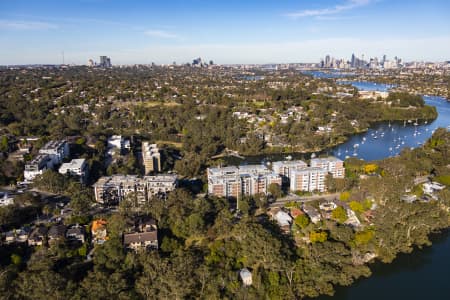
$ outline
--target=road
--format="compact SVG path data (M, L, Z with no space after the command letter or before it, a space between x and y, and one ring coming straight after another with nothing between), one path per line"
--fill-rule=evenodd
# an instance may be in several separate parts
M339 199L340 193L327 194L321 195L315 195L302 197L291 193L287 196L279 199L270 205L270 207L281 207L285 205L286 203L291 202L301 202L301 203L322 199L329 201L337 199Z

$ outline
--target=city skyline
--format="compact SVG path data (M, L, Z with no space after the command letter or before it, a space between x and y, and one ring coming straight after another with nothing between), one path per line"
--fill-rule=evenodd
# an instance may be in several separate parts
M216 3L204 1L171 1L167 3L148 3L140 0L131 5L123 1L81 0L62 3L50 0L36 2L21 0L0 3L0 41L4 46L0 51L0 64L55 64L64 63L87 64L88 60L103 55L111 56L114 64L156 63L161 64L191 62L195 56L221 64L246 63L284 63L307 62L315 63L330 53L334 56L347 58L353 53L358 56L379 57L385 54L390 57L399 56L405 61L444 61L450 59L450 21L446 17L450 4L444 0L423 1L349 0L287 1L280 3L273 1L231 1Z

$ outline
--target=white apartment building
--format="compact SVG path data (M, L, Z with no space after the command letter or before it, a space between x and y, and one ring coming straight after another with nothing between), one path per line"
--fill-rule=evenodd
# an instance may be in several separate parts
M343 163L343 161L335 157L331 156L330 157L324 158L317 158L311 159L311 164L310 162L311 167L318 168L322 168L326 170L331 174L332 174L333 178L344 178L345 174L345 169Z
M216 196L229 198L232 197L238 199L244 196L248 196L262 193L267 195L270 184L275 183L281 186L281 176L272 172L264 166L258 165L247 165L238 167L232 166L228 167L208 168L207 172L208 178L208 193Z
M64 140L59 140L61 141L50 141L43 146L39 151L40 154L44 154L48 155L51 159L54 165L62 163L63 159L69 157L70 155L70 151L68 142Z
M312 167L308 167L306 168L292 171L290 181L290 189L293 191L304 191L311 192L316 191L325 192L325 178L327 174L326 170L322 168Z
M49 155L45 154L39 154L39 155L35 157L32 161L28 162L25 166L24 173L24 177L25 181L31 181L37 176L42 174L45 170L53 168L53 164L54 164L52 159Z
M146 190L149 196L154 196L160 194L166 194L172 191L176 188L177 183L177 179L176 175L170 174L164 174L166 175L144 176L143 179L144 183L145 181Z
M307 164L303 161L299 160L295 160L293 161L277 161L272 163L272 168L275 174L276 173L289 178L291 177L291 171L306 168Z
M139 204L145 203L153 197L157 195L165 194L176 189L177 181L176 175L168 175L145 176L141 178L135 175L117 175L101 177L94 185L95 198L97 202L107 204L117 204L126 198L128 194L134 193L136 199Z
M85 159L72 159L71 162L67 163L63 163L59 169L59 173L65 175L67 174L73 176L78 177L82 183L86 183L87 178L88 174L88 166Z

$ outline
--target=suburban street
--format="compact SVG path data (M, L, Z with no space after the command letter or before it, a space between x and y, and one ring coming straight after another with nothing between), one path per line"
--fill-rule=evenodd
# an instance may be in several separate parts
M270 207L283 207L286 203L291 202L302 202L302 203L321 199L329 201L334 200L339 198L340 193L338 193L319 195L306 196L302 197L291 193L285 197L279 199L270 205Z

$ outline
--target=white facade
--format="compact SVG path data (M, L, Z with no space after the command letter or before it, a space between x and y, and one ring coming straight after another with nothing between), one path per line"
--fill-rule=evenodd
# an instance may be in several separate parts
M433 193L441 190L445 188L445 186L439 183L435 182L427 182L422 185L423 191L426 194L432 195Z
M108 154L112 155L116 151L118 151L120 155L124 149L128 149L129 150L131 148L129 140L125 139L120 135L112 135L112 136L108 138L107 143Z
M95 198L97 202L117 204L124 199L131 193L135 193L138 202L143 203L149 200L154 196L160 194L165 194L175 189L177 184L177 179L176 175L167 175L145 176L142 179L134 175L115 175L102 177L94 184Z
M59 169L59 173L66 175L66 174L79 177L82 183L85 183L87 178L88 172L88 166L85 159L72 159L70 163L63 163Z
M281 161L273 162L272 167L273 171L276 173L286 177L289 178L291 177L291 172L294 170L302 169L307 167L307 165L304 161L298 160L294 160L296 161Z
M273 183L279 184L281 187L281 176L272 172L272 171L261 165L248 165L236 167L234 166L229 167L209 168L207 169L208 181L208 193L220 197L230 197L239 198L244 195L267 194L269 185Z
M62 140L60 141L51 141L44 145L39 151L40 154L44 154L48 155L51 159L54 165L62 163L63 159L69 157L70 155L69 145L66 140Z
M48 154L39 154L39 155L35 157L32 161L28 162L25 166L24 173L24 177L25 181L31 181L37 176L42 174L45 170L53 168L53 161Z

